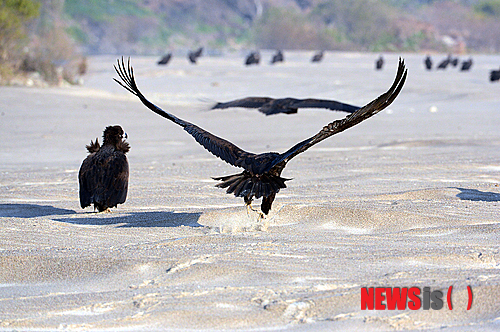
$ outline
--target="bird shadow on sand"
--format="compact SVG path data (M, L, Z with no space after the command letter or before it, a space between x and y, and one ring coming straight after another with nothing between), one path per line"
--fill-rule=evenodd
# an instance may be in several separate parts
M475 189L455 188L461 191L460 193L456 195L459 199L464 200L475 201L496 202L500 202L500 195L499 193L489 192L483 192Z
M97 226L102 225L117 225L117 227L176 227L180 226L197 227L204 227L198 221L202 213L197 213L153 211L148 211L146 212L141 212L119 213L114 212L106 213L90 213L80 214L79 217L74 217L54 219L56 221L80 225L93 225Z
M53 215L60 215L75 214L76 212L72 210L66 209L57 208L52 206L45 205L29 204L0 204L0 217L25 218L32 218Z

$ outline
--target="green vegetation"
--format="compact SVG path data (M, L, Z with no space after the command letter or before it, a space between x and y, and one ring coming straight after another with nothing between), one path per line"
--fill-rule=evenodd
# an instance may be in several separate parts
M253 31L254 41L258 47L262 48L279 49L294 49L292 48L305 49L310 48L319 42L319 35L312 25L308 24L306 18L293 11L274 7L268 9L262 17L255 24Z
M64 9L65 13L74 18L83 17L87 18L95 22L108 22L119 16L123 16L146 17L152 14L150 11L139 5L137 1L131 0L121 0L117 1L113 0L86 1L76 0L65 0L64 5Z
M247 48L348 50L381 52L436 50L444 52L460 52L466 50L482 52L500 52L500 0L325 0L305 1L302 7L295 1L262 0L262 11L258 10L251 1L220 0L216 1L182 0L173 1L161 0L148 1L126 0L0 0L0 80L19 68L27 72L37 71L46 81L61 82L61 68L67 73L76 73L75 63L81 60L80 50L87 54L111 53L126 54L162 54L168 50L180 51L201 46L211 49L228 49L235 50ZM445 44L442 40L445 36L455 42Z
M20 41L24 40L26 36L26 25L29 20L39 15L39 2L28 0L0 0L0 65L4 64L14 58L22 45Z
M489 0L485 1L482 1L473 8L479 13L488 16L493 17L500 18L500 0Z

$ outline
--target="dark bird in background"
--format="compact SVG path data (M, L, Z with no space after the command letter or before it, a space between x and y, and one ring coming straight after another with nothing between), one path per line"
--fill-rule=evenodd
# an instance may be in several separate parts
M195 64L197 63L197 59L200 57L201 57L203 51L203 47L199 47L196 51L190 51L188 54L188 58L190 62L190 63Z
M324 54L324 51L319 51L318 53L314 54L311 60L311 62L315 63L316 62L321 62L323 58Z
M459 60L457 56L456 58L452 58L450 62L450 63L453 67L457 67L457 66L459 62Z
M500 69L498 70L491 70L490 73L490 81L492 82L499 81L500 79Z
M376 64L376 70L381 70L383 67L384 63L384 59L381 55L376 61L375 66Z
M390 105L399 94L404 84L407 74L404 63L400 58L397 74L393 84L388 91L355 112L340 120L333 121L325 126L315 135L296 144L284 153L270 152L258 154L245 151L228 141L216 136L205 130L193 124L164 111L146 99L137 87L130 62L126 66L123 59L115 69L122 81L115 79L120 85L139 98L144 105L157 114L179 125L207 150L227 163L244 169L243 173L213 178L222 182L216 187L227 188L226 193L233 194L237 197L243 197L248 209L253 199L263 198L260 210L267 216L277 193L286 186L285 181L290 180L280 176L282 171L291 159L329 137L356 125L381 111Z
M211 109L222 109L235 107L250 108L258 108L258 110L266 115L271 115L280 113L291 114L297 113L299 108L324 108L336 111L340 111L352 113L359 109L359 107L332 100L312 99L301 99L289 98L275 99L267 97L246 97L248 98L239 99L214 105Z
M451 55L447 55L449 56L441 62L438 66L437 69L446 69L449 64L450 64L452 60Z
M246 57L245 64L246 66L251 65L253 64L258 65L260 61L260 53L257 51L253 52L252 52Z
M169 53L165 55L156 63L159 65L167 65L171 59L172 57L172 53Z
M129 167L126 155L130 148L129 144L123 139L128 137L121 127L117 125L106 127L103 134L103 144L101 147L97 139L86 146L89 154L83 162L79 171L79 194L81 207L84 208L93 204L95 209L101 212L107 210L125 202L128 188Z
M467 60L462 62L462 64L460 70L463 71L469 71L473 64L473 62L472 58L470 58Z
M281 50L278 50L273 56L271 62L271 64L274 64L278 62L284 62L284 56Z
M430 56L428 55L427 55L424 61L425 68L428 70L431 70L432 68L433 63Z

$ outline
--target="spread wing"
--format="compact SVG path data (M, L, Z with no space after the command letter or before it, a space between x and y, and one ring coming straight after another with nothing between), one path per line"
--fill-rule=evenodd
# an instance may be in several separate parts
M259 108L264 105L272 101L273 100L272 98L264 97L246 97L248 98L239 99L227 102L222 103L218 103L211 108L212 109L220 109L236 107L249 108Z
M356 125L386 108L393 102L400 92L405 82L407 75L407 69L405 68L404 61L400 58L396 77L393 84L388 91L355 112L349 115L343 119L334 121L325 126L319 133L297 144L284 153L272 163L268 167L267 171L279 164L283 167L290 160L297 155L305 151L314 145L329 137Z
M350 113L357 111L360 107L347 104L333 100L311 99L306 99L302 100L298 100L295 104L289 105L294 108L323 108L338 111L342 111Z
M130 58L126 67L123 58L120 64L118 60L118 67L114 67L122 82L116 79L113 79L131 93L137 96L145 106L157 114L172 121L182 127L200 144L207 150L224 161L236 167L241 167L246 169L245 158L256 155L255 154L244 151L232 143L222 138L218 137L199 127L189 122L183 120L161 109L147 100L137 87L133 73L133 69L130 64Z

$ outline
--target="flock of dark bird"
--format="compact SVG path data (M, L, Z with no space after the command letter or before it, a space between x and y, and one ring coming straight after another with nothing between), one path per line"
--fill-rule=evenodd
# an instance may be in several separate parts
M473 64L473 60L471 56L466 60L460 61L458 57L453 57L450 53L446 58L441 61L435 68L437 70L444 70L449 67L459 68L463 72L469 71ZM491 82L500 81L500 70L491 70L489 78ZM431 57L427 55L424 60L424 67L429 71L433 69L433 61ZM375 69L380 71L383 67L384 63L384 59L381 55L375 62Z
M248 66L251 65L256 65L260 64L261 57L259 51L252 51L247 55L245 59L244 64ZM202 56L203 46L194 51L189 51L187 57L190 63L197 64L197 60ZM286 61L285 60L283 52L281 50L277 50L275 54L272 55L270 62L270 64L274 64ZM164 55L157 63L159 65L166 65L170 62L173 57L172 51ZM320 51L312 56L311 62L316 63L322 61L324 52Z
M436 70L444 70L449 67L459 68L461 72L469 71L473 64L472 56L466 60L460 61L458 57L454 57L450 54L435 67ZM245 58L244 64L247 66L260 64L261 57L259 51L251 51ZM195 64L197 63L197 59L202 56L203 46L194 51L189 51L187 56L190 63ZM271 56L270 64L274 64L284 62L285 58L282 50L278 50ZM168 53L161 58L157 63L159 65L167 65L171 60L173 56L172 53ZM311 59L311 63L317 63L323 61L324 51L316 52ZM490 70L490 82L500 81L500 70ZM424 67L429 71L433 69L433 61L429 55L427 55L424 60ZM382 70L384 65L384 59L382 55L375 61L375 70ZM227 106L230 107L253 107L251 106ZM260 109L260 111L268 115L273 113L269 113ZM251 102L247 100L244 105L249 105ZM283 112L289 114L297 112L290 111L292 112ZM219 109L223 107L215 107ZM311 106L314 107L321 107L319 106Z
M467 60L463 60L461 63L461 66L458 66L460 61L458 57L454 57L450 54L436 66L436 70L443 70L450 66L451 67L459 67L461 72L462 71L469 71L473 65L473 61L471 57ZM433 62L430 56L428 54L424 60L424 65L427 70L432 70L433 66Z
M348 113L345 118L328 123L315 135L296 144L283 153L271 152L257 154L245 151L232 143L170 113L163 110L149 101L140 91L136 83L130 60L126 64L122 57L114 68L120 79L113 79L128 91L139 98L144 105L152 111L180 126L208 151L217 157L233 166L244 169L242 173L212 178L221 182L215 186L226 189L226 193L243 198L248 210L252 209L251 204L254 199L262 198L260 218L268 214L277 193L286 186L285 182L291 179L281 177L282 171L291 159L307 150L316 144L361 122L378 113L390 105L401 92L407 76L407 70L402 59L400 59L395 79L389 90L361 108L331 100L306 99L302 100L291 98L277 99L253 97L218 104L213 108L238 107L246 107L257 108L266 115L280 113L296 113L298 108L305 107L325 108ZM94 203L94 210L105 211L124 202L127 194L129 172L126 156L130 146L123 139L127 137L120 126L109 126L104 131L104 141L101 147L97 140L87 147L89 154L83 162L79 173L80 199L82 209Z

